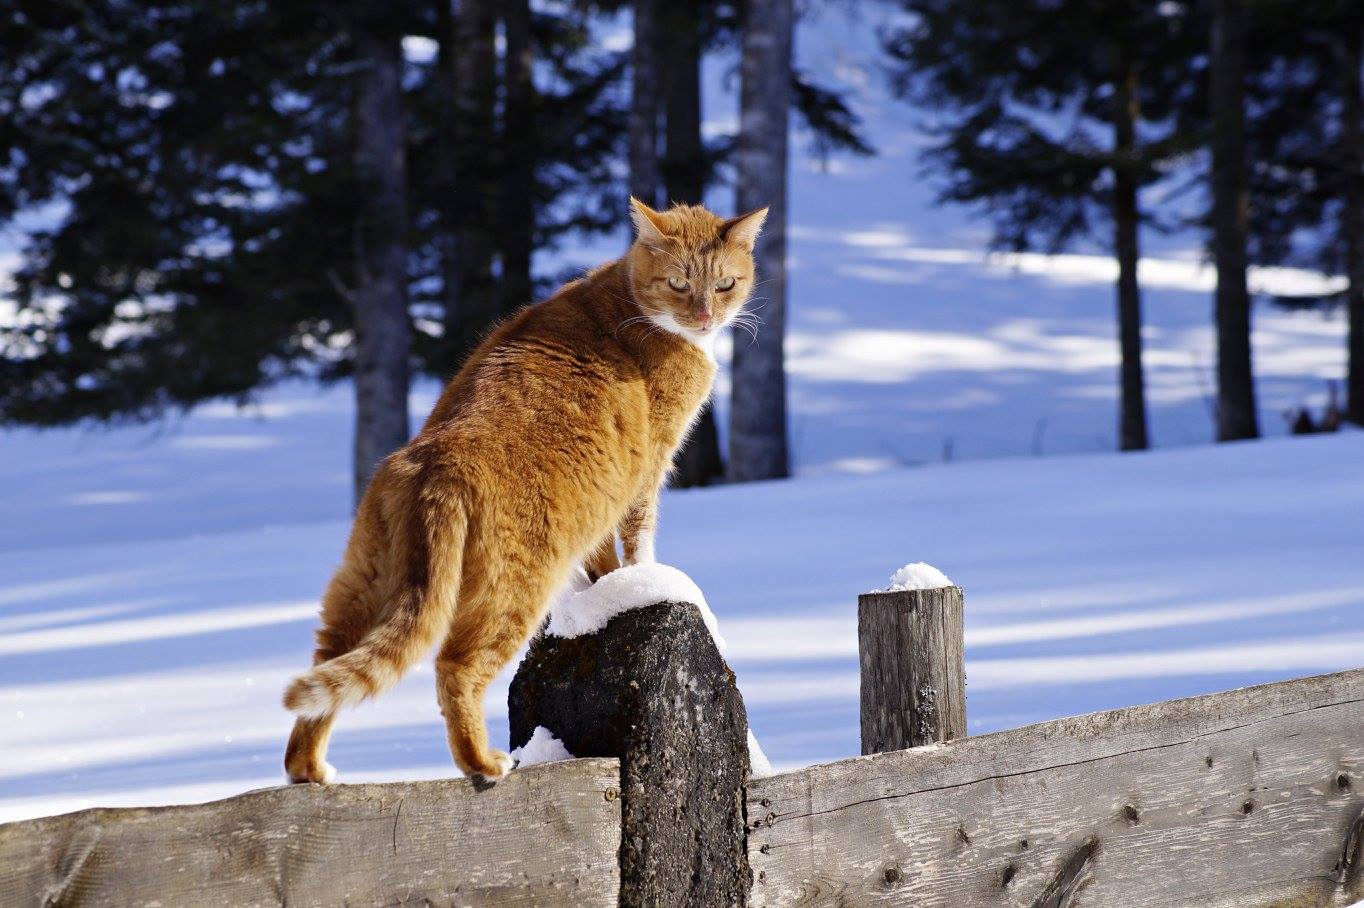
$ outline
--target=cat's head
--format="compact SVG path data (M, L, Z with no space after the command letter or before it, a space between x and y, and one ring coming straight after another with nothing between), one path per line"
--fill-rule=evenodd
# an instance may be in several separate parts
M637 235L629 254L632 294L643 311L657 326L707 347L717 332L735 320L753 292L755 280L753 248L768 212L767 207L726 220L699 206L677 205L664 212L655 211L635 198L630 198L631 212Z

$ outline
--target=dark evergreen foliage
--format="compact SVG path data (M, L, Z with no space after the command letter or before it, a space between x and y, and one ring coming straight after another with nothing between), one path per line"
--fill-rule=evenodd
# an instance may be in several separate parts
M349 324L344 305L321 276L343 267L347 254L343 228L351 177L345 165L344 117L335 116L347 75L347 45L327 11L282 4L233 5L169 0L139 4L96 2L21 2L0 24L0 210L0 218L24 214L35 224L15 277L19 325L0 334L0 419L52 425L81 418L144 417L210 397L238 395L327 354Z
M996 246L1012 250L1059 250L1075 239L1095 235L1109 219L1114 168L1123 167L1141 186L1156 182L1164 170L1196 149L1202 136L1175 129L1174 115L1197 90L1199 46L1197 13L1189 2L1152 3L1088 0L987 0L971 4L942 0L903 0L902 6L915 22L883 36L896 93L926 110L924 125L933 141L925 156L926 171L940 181L942 200L977 205L994 223ZM1137 59L1141 142L1129 155L1115 155L1111 133L1118 85L1129 59Z
M1258 63L1247 79L1250 116L1247 132L1250 160L1250 231L1252 260L1264 264L1296 264L1344 275L1348 285L1338 293L1274 298L1286 308L1346 308L1349 325L1345 418L1364 425L1364 72L1364 6L1350 0L1314 0L1308 3L1265 0L1255 6L1248 37L1249 56Z
M348 31L356 20L347 4L269 4L183 0L56 2L19 2L0 27L0 224L19 219L28 237L15 277L16 325L0 331L0 421L50 425L85 419L143 420L214 397L245 399L257 388L295 373L329 379L348 374L353 353L351 306L359 186L353 169L350 100L358 75ZM509 164L501 148L533 149L533 243L549 246L572 230L604 230L622 217L613 162L619 159L622 60L591 46L586 13L568 9L534 17L533 35L539 85L525 136L501 136L487 156L499 170ZM431 89L436 60L408 64L410 269L418 364L444 375L453 368L449 350L423 328L439 323L440 257L439 127L448 114ZM437 36L439 4L404 0L383 6L386 23L411 35Z
M1122 357L1119 444L1124 450L1148 446L1141 360L1140 296L1136 278L1140 223L1151 218L1141 209L1139 191L1161 180L1165 171L1196 148L1204 137L1183 127L1179 114L1197 94L1201 12L1192 2L1145 3L1138 0L984 0L970 4L945 0L901 0L910 23L883 36L895 91L927 111L925 127L932 141L924 155L925 171L940 182L940 201L972 205L992 220L995 246L1015 251L1037 248L1054 253L1083 238L1111 247L1119 263L1117 294ZM1102 229L1112 229L1112 240L1099 236Z

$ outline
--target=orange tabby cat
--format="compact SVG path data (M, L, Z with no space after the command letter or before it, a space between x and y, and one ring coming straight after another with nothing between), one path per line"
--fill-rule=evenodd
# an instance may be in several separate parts
M465 773L500 780L513 766L508 754L489 747L482 703L486 687L541 621L551 596L574 566L582 563L594 578L619 566L614 540L619 532L625 563L652 561L658 493L677 450L712 386L714 336L740 312L754 285L752 250L767 209L725 220L700 207L678 206L661 213L631 199L637 238L626 255L515 314L480 345L448 386L418 436L381 464L360 504L343 560L325 592L314 667L289 685L283 703L298 716L284 759L291 781L325 782L333 775L324 755L337 710L387 689L436 642L442 640L435 666L437 692L454 760Z

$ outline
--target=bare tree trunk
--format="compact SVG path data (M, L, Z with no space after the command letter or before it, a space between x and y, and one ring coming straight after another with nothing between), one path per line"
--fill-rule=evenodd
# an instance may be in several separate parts
M735 344L731 371L732 387L727 478L737 482L789 476L784 357L787 150L793 15L793 0L749 0L742 29L740 120L737 155L737 208L741 212L769 205L770 211L755 252L760 288L759 330L754 345Z
M662 166L662 176L667 202L698 204L702 202L708 174L701 134L701 42L699 14L694 3L674 2L665 7L661 32L667 36L660 51L663 55L664 107L666 148Z
M629 122L629 192L652 208L659 205L660 172L658 161L658 124L660 105L659 19L661 11L659 0L634 0L634 43L631 56L632 83Z
M532 193L535 175L535 145L532 133L535 90L532 75L531 11L529 0L502 0L501 9L505 40L504 79L504 101L501 180L502 184L499 234L503 253L502 264L501 313L507 313L532 301L532 255L534 243L535 211Z
M718 432L712 403L709 399L703 406L691 433L686 442L675 458L671 486L681 488L707 486L724 476L724 466L719 447Z
M354 39L358 61L363 66L354 101L354 158L357 175L364 189L354 230L356 271L352 300L356 336L354 370L356 409L354 460L354 493L357 504L379 462L407 441L409 433L408 409L410 334L406 289L406 141L401 80L402 64L400 35L377 33L363 21L356 24Z
M495 248L492 232L497 185L487 156L495 146L496 58L496 7L493 0L460 0L453 22L453 53L450 57L453 103L452 111L454 175L447 212L453 239L443 266L445 278L445 337L453 363L497 315L499 299L491 268Z
M1215 300L1215 316L1217 332L1218 438L1223 441L1259 437L1251 352L1251 316L1247 277L1248 198L1244 103L1245 7L1243 0L1213 0L1211 53L1210 58L1213 125L1212 152L1212 244L1218 279Z
M1115 249L1119 267L1117 302L1121 358L1120 375L1121 398L1119 444L1121 450L1139 450L1149 447L1142 358L1142 330L1141 299L1138 278L1139 250L1139 215L1137 185L1132 169L1135 165L1136 139L1135 129L1138 116L1137 70L1135 63L1127 60L1115 86L1114 117L1116 158L1114 196Z
M701 38L697 11L694 3L675 2L665 7L663 32L667 37L664 48L664 107L666 149L661 168L667 202L693 204L703 203L707 174L701 131ZM671 483L677 487L705 486L723 476L724 467L720 452L717 428L712 405L707 401L689 438L676 457Z
M1360 74L1364 63L1364 35L1356 28L1348 33L1344 42L1344 102L1342 136L1346 174L1341 226L1346 246L1346 263L1349 280L1347 309L1349 320L1346 419L1364 426L1364 77Z
M440 347L443 368L453 372L456 358L460 292L458 260L458 244L460 200L457 189L458 166L456 156L460 138L456 112L457 96L455 62L457 50L454 0L435 0L435 27L439 40L437 64L432 78L443 114L434 127L440 146L434 162L435 207L439 217L439 235L436 241L442 285L440 296L443 332Z

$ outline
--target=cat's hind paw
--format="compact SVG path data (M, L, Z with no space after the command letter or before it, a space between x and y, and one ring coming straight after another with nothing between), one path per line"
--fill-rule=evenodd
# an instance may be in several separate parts
M516 765L515 759L505 752L498 750L492 750L490 754L492 766L488 766L482 771L470 773L486 784L491 784L504 780Z
M287 772L289 782L293 784L330 784L336 779L337 770L330 762L323 761L320 767L312 768L300 773Z

